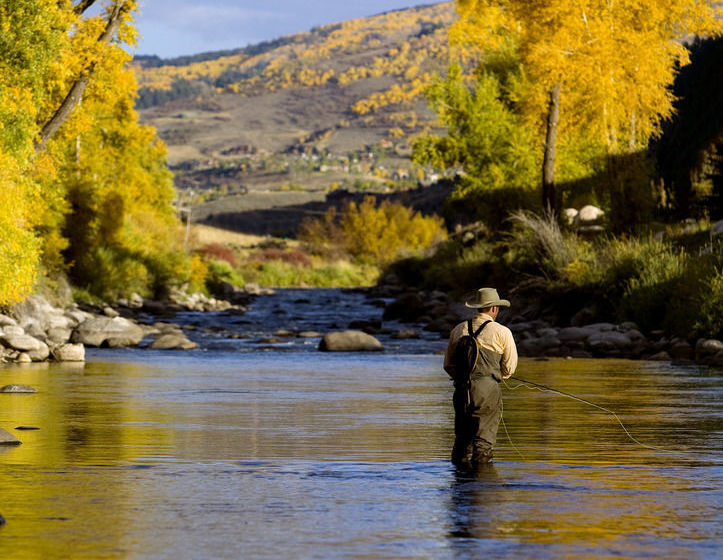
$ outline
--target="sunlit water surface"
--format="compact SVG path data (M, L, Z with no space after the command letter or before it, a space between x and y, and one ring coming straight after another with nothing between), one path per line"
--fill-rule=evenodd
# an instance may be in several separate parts
M629 438L615 418L581 402L510 385L504 391L504 417L493 467L475 474L456 473L447 460L452 442L451 388L437 355L277 353L97 351L82 365L35 365L0 369L0 384L23 383L38 388L36 395L0 395L0 426L19 436L23 445L0 448L0 512L8 521L0 530L0 558L671 558L713 558L720 554L723 493L721 371L636 362L579 360L521 361L519 376L573 393L613 410L640 443L683 453L673 454L640 446ZM32 431L14 430L19 425L39 427Z

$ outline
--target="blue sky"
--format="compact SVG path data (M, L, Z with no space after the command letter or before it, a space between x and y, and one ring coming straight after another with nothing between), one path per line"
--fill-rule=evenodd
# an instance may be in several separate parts
M140 13L136 15L136 26L141 35L134 54L155 55L167 58L210 51L238 48L302 31L306 31L315 26L372 15L391 10L421 5L439 3L434 1L416 0L140 0Z

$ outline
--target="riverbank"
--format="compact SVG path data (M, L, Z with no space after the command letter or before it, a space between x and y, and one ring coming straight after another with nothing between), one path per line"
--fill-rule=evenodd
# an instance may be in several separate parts
M227 299L216 299L197 294L174 293L169 300L161 302L136 297L109 305L74 304L66 308L55 307L36 294L8 314L0 315L0 357L4 362L25 363L49 360L60 361L84 361L86 347L137 347L158 350L226 349L236 351L333 350L339 348L346 351L375 350L401 354L442 353L452 327L470 316L471 310L445 292L411 290L391 275L377 287L354 290L330 289L285 289L273 290L250 286L243 289L227 286ZM558 324L540 317L540 306L521 295L512 295L513 306L501 314L499 320L513 331L520 356L539 358L620 358L723 367L723 341L700 338L691 340L669 336L661 331L645 332L632 322L617 323L594 320L585 307L573 315L568 324ZM336 346L327 344L330 333L346 333L344 345Z
M508 310L503 310L498 320L512 330L520 355L527 357L617 358L671 362L678 364L697 364L723 367L723 342L716 339L699 338L690 340L668 335L661 330L643 333L639 326L632 322L616 323L597 321L589 308L583 307L571 317L567 325L560 325L540 317L540 306L538 302L529 301L529 296L520 294L516 299L513 295L513 306ZM471 317L471 310L464 307L463 303L440 291L422 291L405 289L393 276L386 279L386 283L368 291L372 297L392 299L385 308L383 318L388 319L399 319L410 322L422 323L424 329L438 332L441 337L447 337L456 324Z

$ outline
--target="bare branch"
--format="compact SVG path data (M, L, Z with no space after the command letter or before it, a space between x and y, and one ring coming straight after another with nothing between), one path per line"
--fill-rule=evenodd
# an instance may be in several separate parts
M95 3L96 0L83 0L77 4L73 8L74 12L79 15L82 14Z
M51 118L43 127L39 137L35 144L35 151L41 151L49 140L53 137L68 118L80 101L95 68L95 61L87 69L83 71L72 86L61 104ZM112 39L121 23L123 14L130 8L125 0L118 0L114 5L107 21L106 27L98 39L98 43L109 43ZM83 4L92 4L95 0L84 0Z

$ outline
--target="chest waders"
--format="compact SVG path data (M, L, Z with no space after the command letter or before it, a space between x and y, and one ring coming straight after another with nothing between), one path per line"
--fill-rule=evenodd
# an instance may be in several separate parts
M452 460L457 466L476 465L492 461L493 449L501 416L501 392L499 384L502 379L501 363L502 354L481 346L476 341L480 333L490 321L486 322L473 333L471 321L467 324L469 334L462 338L474 337L475 344L468 362L472 367L460 370L461 375L455 380L455 390L453 400L455 412L455 442L452 454Z

